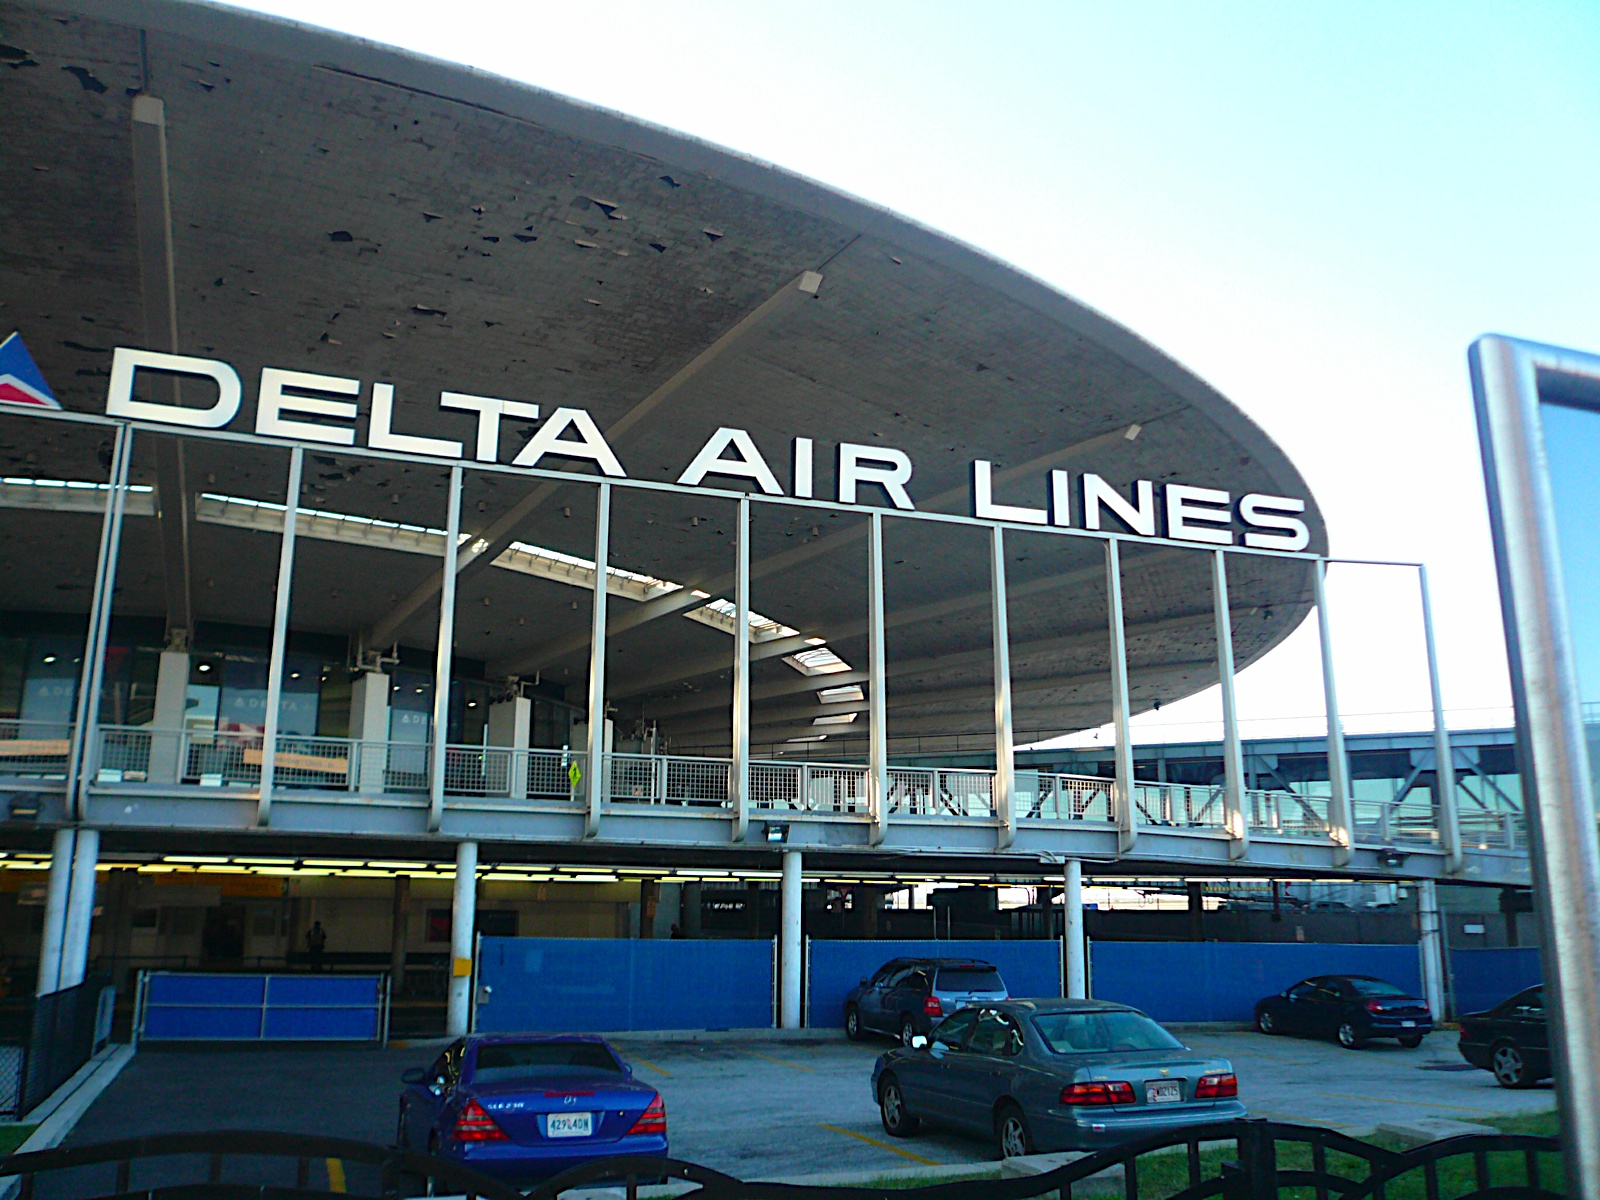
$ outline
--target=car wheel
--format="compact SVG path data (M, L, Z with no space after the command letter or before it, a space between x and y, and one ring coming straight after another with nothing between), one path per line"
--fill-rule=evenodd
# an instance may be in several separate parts
M916 1032L912 1018L907 1015L902 1018L900 1029L900 1040L905 1047L910 1048Z
M907 1110L898 1080L889 1075L880 1086L880 1113L882 1125L887 1133L895 1137L908 1137L916 1132L920 1124L919 1119Z
M1403 1048L1410 1049L1414 1049L1420 1046L1424 1040L1423 1035L1409 1035L1398 1038L1399 1043Z
M1347 1049L1353 1050L1362 1048L1364 1041L1351 1021L1343 1021L1339 1026L1337 1032L1337 1039L1340 1045Z
M1034 1145L1025 1115L1021 1108L1014 1104L1009 1104L1001 1110L996 1119L995 1129L998 1149L1001 1159L1017 1157L1034 1154Z
M1525 1059L1518 1047L1508 1042L1504 1042L1495 1046L1491 1054L1491 1068L1498 1085L1510 1089L1521 1089L1530 1086L1533 1081Z
M1261 1034L1274 1035L1278 1032L1272 1013L1266 1009L1256 1013L1256 1025Z
M853 1041L861 1041L863 1034L859 1012L855 1005L847 1007L845 1018L845 1030L848 1038Z

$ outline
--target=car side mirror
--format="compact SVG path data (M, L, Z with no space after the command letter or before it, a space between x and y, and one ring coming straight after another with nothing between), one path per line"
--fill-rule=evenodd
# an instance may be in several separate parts
M626 1078L632 1078L634 1073L631 1065L623 1064L622 1071Z
M910 1045L913 1050L919 1050L928 1047L928 1039L925 1035L919 1034L914 1034L911 1040Z
M400 1078L402 1082L408 1085L419 1085L424 1083L426 1079L426 1072L424 1068L418 1067L405 1069Z

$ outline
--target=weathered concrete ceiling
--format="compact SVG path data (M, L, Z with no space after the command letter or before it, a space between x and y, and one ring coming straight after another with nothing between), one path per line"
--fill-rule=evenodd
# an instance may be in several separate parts
M9 121L0 146L0 325L18 328L67 408L102 411L111 346L145 344L131 148L131 98L142 91L165 102L179 349L231 361L246 381L245 428L260 367L279 366L395 384L397 428L471 442L471 418L437 410L440 389L585 408L609 428L807 270L823 275L815 295L791 298L616 441L633 477L673 480L718 425L749 427L783 479L792 436L818 439L817 495L832 494L831 443L844 440L903 448L917 464L910 491L923 505L959 512L974 456L1008 469L1065 450L1052 465L1095 471L1120 485L1143 478L1307 498L1310 490L1279 449L1226 399L1133 334L1017 270L899 217L749 158L536 89L332 34L201 4L82 0L68 7L0 3L0 89ZM978 537L890 524L890 736L980 732L991 727L987 562ZM1105 591L1093 546L1013 537L1011 618L1019 729L1033 734L1083 727L1106 718ZM865 547L840 518L757 507L753 607L864 663ZM1125 586L1137 708L1214 682L1206 555L1154 550L1129 556ZM458 653L578 685L585 672L586 592L505 572L481 569L462 576ZM617 634L609 671L624 719L661 707L663 728L679 745L713 747L727 736L705 727L728 683L706 664L732 651L726 634L674 615ZM376 626L420 647L432 643L435 607L396 608L407 595L428 596L437 559L308 542L295 585L295 627L353 634ZM732 570L730 503L622 493L616 502L612 564L682 582L720 580ZM441 469L371 463L330 451L307 461L308 504L431 527L444 523ZM192 603L200 620L264 620L276 540L256 532L194 529ZM7 607L80 608L85 591L55 589L53 546L92 547L93 517L5 513ZM1302 564L1241 563L1234 587L1236 653L1242 666L1283 638L1307 612L1308 577ZM40 434L36 423L0 421L0 464L7 473L96 478L98 439ZM283 454L192 444L186 472L192 489L281 501ZM515 527L518 540L590 557L592 488L561 487ZM163 611L160 537L133 521L119 611ZM481 531L533 488L502 476L469 481L464 525ZM784 733L802 696L760 701L756 725ZM1044 467L1003 487L1001 501L1043 503ZM756 663L757 697L798 676L776 657ZM146 438L134 477L155 483L158 459ZM1312 549L1326 548L1322 519L1311 504ZM672 703L699 695L701 711L671 717ZM799 563L793 549L816 542L820 553Z

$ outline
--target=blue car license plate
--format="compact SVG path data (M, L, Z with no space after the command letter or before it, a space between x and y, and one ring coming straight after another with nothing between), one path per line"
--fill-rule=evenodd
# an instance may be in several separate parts
M586 1137L592 1135L592 1114L587 1112L571 1113L550 1114L546 1120L546 1136L553 1139L558 1138Z

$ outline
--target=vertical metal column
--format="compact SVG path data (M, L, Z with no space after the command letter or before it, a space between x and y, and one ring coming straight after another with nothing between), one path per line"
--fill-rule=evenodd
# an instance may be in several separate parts
M1445 1020L1444 959L1442 941L1441 917L1438 903L1436 883L1432 880L1418 881L1419 945L1424 996L1427 1000L1434 1022Z
M461 466L453 466L449 478L446 531L434 678L430 763L429 811L428 826L431 832L439 830L442 824L446 780L450 682L452 665L461 499L463 474Z
M133 445L133 428L124 424L117 429L113 445L106 510L103 520L82 666L69 754L65 797L69 818L81 820L87 817L87 776L96 757L95 745L106 642L114 597L124 503Z
M1224 823L1230 837L1229 858L1238 859L1246 857L1249 849L1249 829L1245 803L1245 778L1240 734L1237 715L1234 680L1235 675L1225 551L1213 550L1212 575L1218 662L1223 714L1224 802Z
M732 757L729 784L731 794L729 798L734 815L732 837L734 841L744 841L748 835L750 766L749 758L750 736L749 651L750 502L748 496L738 499L736 521L734 622L734 655L732 701Z
M59 988L63 989L77 986L83 982L86 972L94 906L99 844L98 830L79 828L73 852L73 867L61 944Z
M1005 850L1013 843L1016 831L1016 780L1013 737L1006 578L1003 528L997 525L990 528L990 559L993 651L994 659L994 700L996 767L992 792L995 815L999 822L997 849Z
M1331 793L1328 813L1329 833L1335 843L1333 862L1337 867L1348 864L1353 856L1353 825L1348 762L1337 698L1330 624L1326 596L1326 560L1318 559L1314 565L1313 577L1314 599L1317 613L1327 726L1327 752Z
M883 574L882 514L875 510L870 515L868 543L868 598L869 811L871 822L870 842L875 846L883 843L888 819L888 795L886 707L885 624Z
M1426 565L1419 564L1417 569L1434 721L1434 744L1436 763L1435 814L1441 846L1445 853L1445 871L1453 874L1462 870L1463 860L1456 781L1451 744L1446 724L1431 607L1431 599Z
M606 627L611 484L603 482L598 483L595 540L595 584L593 592L588 688L585 798L586 802L585 837L595 837L598 833L606 788L604 784Z
M477 842L463 841L457 845L452 911L451 966L447 998L447 1036L460 1037L468 1033L470 1021L476 898L476 882L479 848Z
M1137 842L1138 830L1133 794L1133 752L1129 722L1129 698L1118 538L1109 538L1106 543L1106 562L1115 765L1112 806L1118 827L1118 853L1128 853Z
M303 447L295 446L290 452L286 491L286 501L281 539L271 646L269 656L257 818L258 827L269 825L275 778L282 687L296 542L298 506L303 472Z
M802 852L790 848L782 853L781 900L781 936L780 959L781 978L780 1001L780 1029L799 1029L801 1019L803 897Z
M1069 998L1087 998L1087 971L1082 898L1082 869L1080 860L1068 858L1063 864L1064 902L1064 995Z
M36 994L45 995L59 989L62 950L68 910L77 831L70 826L55 830L48 879Z

